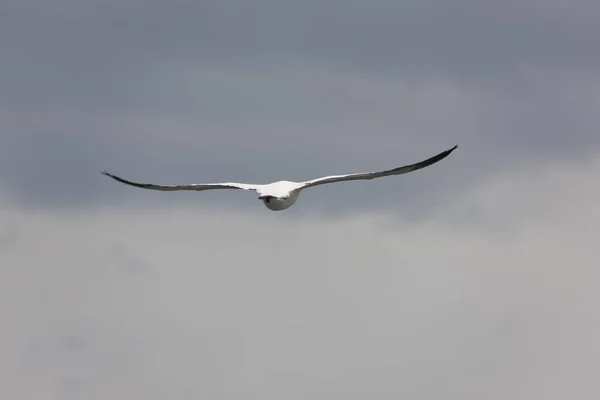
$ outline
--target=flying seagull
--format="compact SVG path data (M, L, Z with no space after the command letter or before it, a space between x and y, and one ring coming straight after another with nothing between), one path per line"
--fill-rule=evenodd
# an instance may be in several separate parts
M104 171L103 174L108 176L120 182L140 188L167 191L187 190L200 191L216 189L234 189L253 190L258 193L260 199L269 210L276 211L284 210L292 206L296 201L302 189L320 185L338 182L357 180L369 180L382 177L394 175L398 175L418 170L438 162L445 158L459 146L454 147L423 161L417 163L379 172L370 172L341 175L327 176L303 182L279 181L268 184L250 184L229 182L225 183L194 184L176 185L168 185L146 184L129 181Z

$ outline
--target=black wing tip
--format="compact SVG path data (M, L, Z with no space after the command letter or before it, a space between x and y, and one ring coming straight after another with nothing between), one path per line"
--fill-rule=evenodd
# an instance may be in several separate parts
M450 149L443 151L440 153L430 158L419 163L413 165L414 167L415 165L417 170L418 169L423 168L436 163L444 159L450 155L454 150L458 148L458 145L456 145Z
M104 175L108 176L113 179L119 182L134 186L141 187L145 187L145 185L129 181L118 176L111 174L105 170L101 173Z
M121 182L125 182L126 181L121 178L108 172L108 171L105 170L100 174L105 175L113 179Z
M458 148L458 145L455 145L455 146L439 154L444 158L451 154L452 152Z

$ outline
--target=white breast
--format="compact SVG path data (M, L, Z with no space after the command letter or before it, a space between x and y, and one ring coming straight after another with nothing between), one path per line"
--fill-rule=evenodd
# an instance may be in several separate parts
M277 197L275 196L268 199L263 199L263 202L267 208L273 211L277 211L284 210L288 208L294 204L299 196L300 190L293 190L290 192L284 193L283 197ZM273 196L272 194L268 196Z
M273 211L279 211L284 210L290 207L295 202L290 199L271 198L273 199L267 200L269 201L264 200L263 202L267 208Z

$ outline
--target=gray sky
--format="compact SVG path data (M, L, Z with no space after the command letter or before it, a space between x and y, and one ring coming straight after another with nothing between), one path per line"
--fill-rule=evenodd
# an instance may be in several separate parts
M5 328L0 335L0 397L15 399L289 398L540 399L595 398L600 395L594 372L600 367L599 271L600 195L596 184L600 177L600 57L597 52L600 6L593 1L455 1L202 1L40 2L6 1L0 14L0 317ZM134 180L159 183L303 180L325 175L389 168L427 158L456 144L460 149L439 164L413 174L381 180L330 185L305 191L295 207L283 213L271 213L251 194L241 192L159 193L123 186L99 174L104 169Z

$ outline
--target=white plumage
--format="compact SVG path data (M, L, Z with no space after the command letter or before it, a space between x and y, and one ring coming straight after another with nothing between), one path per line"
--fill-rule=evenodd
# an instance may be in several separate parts
M331 183L355 180L367 180L394 175L398 175L414 171L428 166L438 162L445 158L459 146L455 146L449 149L421 162L378 172L369 172L340 175L327 176L303 182L281 181L275 182L268 184L250 184L230 182L220 183L172 185L163 185L138 183L121 178L105 171L102 173L122 183L146 189L166 191L189 190L199 191L219 189L233 189L252 190L256 191L267 208L273 211L278 211L287 209L295 203L301 191L307 188Z

